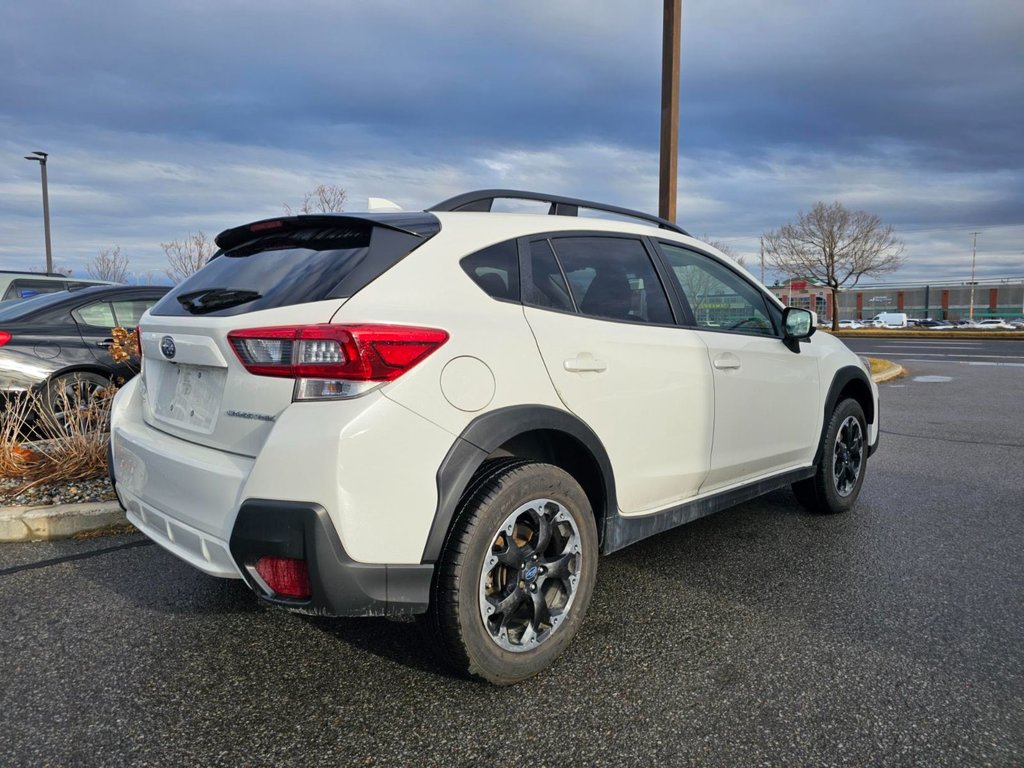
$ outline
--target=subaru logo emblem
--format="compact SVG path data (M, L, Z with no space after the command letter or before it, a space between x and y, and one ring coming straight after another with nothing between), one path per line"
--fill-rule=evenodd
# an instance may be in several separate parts
M165 336L161 339L160 346L160 350L165 357L169 359L173 359L176 353L176 346L171 336Z
M538 571L538 567L535 565L531 565L526 571L524 575L526 581L531 582L536 578Z

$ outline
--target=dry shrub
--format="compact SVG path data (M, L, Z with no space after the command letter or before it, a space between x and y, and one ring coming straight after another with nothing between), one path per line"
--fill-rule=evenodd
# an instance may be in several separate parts
M49 396L29 392L5 410L0 436L0 474L24 480L14 494L43 483L78 481L105 476L107 469L107 453L110 406L115 389L111 388L100 390L86 402L75 402L63 389ZM27 429L37 438L29 448L19 441Z
M31 394L23 396L11 394L7 397L0 421L0 477L11 478L20 478L29 473L33 466L41 460L38 452L22 444L23 427L32 414L33 397Z

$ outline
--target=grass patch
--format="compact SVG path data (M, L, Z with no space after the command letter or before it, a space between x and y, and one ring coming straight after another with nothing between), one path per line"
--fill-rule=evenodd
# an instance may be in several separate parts
M870 368L870 372L873 374L880 373L888 369L892 366L892 362L883 359L867 357Z

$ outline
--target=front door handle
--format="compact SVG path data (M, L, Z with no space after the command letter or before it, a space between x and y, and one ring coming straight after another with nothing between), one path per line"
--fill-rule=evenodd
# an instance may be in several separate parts
M740 360L732 354L727 354L719 357L714 360L713 363L714 368L721 370L733 370L738 369L742 366Z
M565 360L563 364L565 370L569 372L603 372L607 369L607 365L604 361L588 356L581 355L580 357Z

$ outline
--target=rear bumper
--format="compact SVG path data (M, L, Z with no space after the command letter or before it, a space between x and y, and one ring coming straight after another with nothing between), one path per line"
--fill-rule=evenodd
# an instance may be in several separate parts
M131 383L119 393L112 409L110 467L111 481L131 523L160 546L201 571L221 578L242 578L261 600L295 611L321 615L350 616L419 613L427 609L433 566L418 563L424 540L414 541L417 558L412 564L396 564L390 559L368 562L355 560L340 534L337 520L319 503L265 498L266 490L296 494L321 490L307 479L328 474L314 467L289 465L278 454L287 449L298 454L293 443L254 459L204 447L155 430L142 420ZM264 555L306 560L313 595L307 601L276 596L250 569ZM341 517L354 516L367 506L347 487L339 487L353 504ZM377 539L382 546L399 537L380 533L388 528L371 519ZM330 466L342 464L336 456L325 452ZM259 471L260 462L268 462L276 472ZM386 506L376 517L384 517L390 508Z
M317 504L251 499L242 503L230 541L230 552L245 581L263 601L303 613L336 616L361 616L421 613L427 610L433 565L391 565L356 563L348 557L325 510ZM276 556L304 560L308 566L311 591L311 599L301 600L277 596L253 574L253 566L262 556Z

